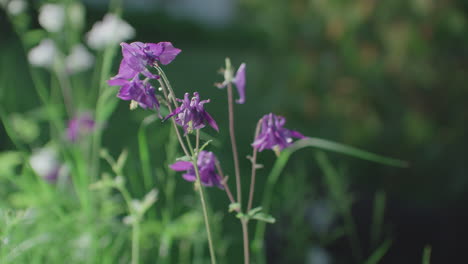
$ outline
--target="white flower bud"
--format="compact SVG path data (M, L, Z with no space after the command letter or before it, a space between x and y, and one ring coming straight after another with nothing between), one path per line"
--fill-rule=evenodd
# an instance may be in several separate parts
M24 0L11 0L7 5L7 10L10 14L14 16L19 14L25 11L27 4ZM3 3L4 6L7 3Z
M134 37L136 31L129 24L117 16L113 14L106 14L102 20L95 23L92 28L87 34L87 44L92 48L97 50L101 50L110 45L119 43Z
M28 59L30 63L34 66L50 68L53 66L55 60L56 52L57 54L57 49L54 42L50 39L45 39L41 41L39 45L31 49L28 54Z
M44 4L40 9L39 18L38 16L39 23L43 28L50 32L54 33L59 32L63 28L65 21L65 10L63 6L62 5L54 4Z
M81 44L76 44L72 49L70 54L66 57L65 62L67 72L71 74L84 71L90 68L94 63L94 56Z

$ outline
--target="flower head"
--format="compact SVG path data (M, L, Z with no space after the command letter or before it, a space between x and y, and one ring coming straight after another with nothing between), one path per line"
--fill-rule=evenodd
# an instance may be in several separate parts
M110 80L110 82L117 81L121 79L129 79L140 73L151 79L157 79L160 77L152 73L146 67L155 65L158 61L165 65L169 64L181 51L180 49L174 48L170 42L160 42L156 44L152 43L132 42L134 43L121 43L123 58L121 62L118 74Z
M257 136L252 144L252 146L256 148L260 151L262 151L265 149L277 150L281 150L291 145L293 140L292 138L306 138L302 134L296 131L290 130L283 127L286 121L284 117L280 116L277 116L272 113L262 116L261 123L261 128L260 132Z
M76 44L78 45L73 46L69 55L66 57L65 62L66 69L68 73L72 74L84 71L90 68L91 68L94 63L94 56L86 49L84 45L80 44Z
M225 81L224 79L223 83L219 83L215 84L218 88L222 88L226 87L229 83L233 83L236 87L239 95L239 99L236 100L236 103L240 104L244 104L245 102L245 91L246 79L245 72L246 64L244 63L241 64L238 69L235 76L233 76L233 71L230 60L229 58L226 58L226 67L224 70L224 75Z
M213 118L206 112L203 105L211 100L204 100L200 101L199 93L195 92L193 97L189 100L189 93L185 93L184 100L176 99L183 104L177 108L170 114L164 119L166 120L175 115L175 122L184 128L185 133L189 133L194 130L203 128L207 123L213 128L217 131L219 131L217 124Z
M142 81L136 75L132 80L128 81L129 80L121 80L117 83L114 83L114 85L122 85L117 96L118 97L123 100L131 100L137 102L139 106L145 109L149 108L150 109L154 109L158 110L160 105L155 95L155 88L151 86L151 84L147 81Z
M87 34L87 44L92 48L96 50L101 50L110 45L119 43L125 41L134 37L135 31L133 27L119 17L113 14L106 14L102 20L95 23L92 28Z
M55 4L44 4L40 9L38 20L40 25L49 32L55 33L61 31L65 24L66 15L65 14L65 8L63 5Z
M95 121L90 114L86 113L85 113L75 117L68 122L67 132L66 130L67 139L72 142L76 142L77 141L82 137L90 133L95 129L96 125Z
M222 179L216 172L216 167L215 165L217 161L215 156L213 152L201 151L198 155L197 163L199 171L201 183L205 186L211 186L215 185L223 190ZM187 171L183 176L185 180L193 182L197 179L194 167L192 163L187 161L178 161L170 166L170 168L176 171Z
M31 49L28 54L28 60L31 64L31 65L39 67L50 68L54 65L56 54L57 56L57 48L53 40L49 39L43 39L39 44Z

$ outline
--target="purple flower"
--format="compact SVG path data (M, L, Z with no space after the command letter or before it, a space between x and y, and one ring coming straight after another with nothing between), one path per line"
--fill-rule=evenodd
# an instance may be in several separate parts
M219 131L217 124L213 118L206 112L203 105L211 100L204 100L200 101L199 95L196 91L193 95L192 99L189 99L189 93L185 93L184 100L178 99L176 100L183 103L182 105L176 109L163 120L166 120L174 115L176 123L183 127L185 134L191 132L195 129L200 129L204 127L207 123L213 128L217 131Z
M141 107L145 109L149 108L150 109L154 109L158 110L160 105L155 95L155 88L151 86L148 81L143 81L138 78L136 75L131 81L126 80L118 83L122 85L117 96L118 97L123 100L132 100L138 103Z
M306 138L302 134L296 131L290 130L283 127L286 121L284 117L280 116L277 116L272 113L262 116L261 123L261 131L257 136L252 144L252 146L256 148L260 151L262 151L265 149L277 150L281 150L291 145L293 140L292 138Z
M201 183L205 186L211 186L215 185L223 190L222 179L216 172L215 166L216 158L213 152L201 151L198 155L197 163L199 171ZM178 161L170 166L170 168L176 171L187 171L183 176L185 180L193 182L197 180L194 167L192 162L184 161Z
M72 119L68 122L68 124L66 132L67 139L72 142L76 142L77 141L82 137L92 132L95 128L96 124L94 120L90 114L89 113L85 113L77 116Z
M176 48L169 42L150 43L134 42L129 44L125 42L121 43L123 58L121 62L118 74L112 78L109 82L110 85L121 85L122 80L134 78L139 72L150 79L157 79L160 77L152 73L147 69L148 66L153 67L158 61L164 65L168 64L182 51Z
M236 100L236 103L240 104L244 104L245 102L245 87L246 81L245 70L246 64L242 63L239 67L236 73L235 77L232 77L232 72L230 66L230 62L228 62L227 65L225 72L225 81L222 83L216 84L217 88L222 88L226 87L229 83L234 83L237 89L239 95L239 99Z

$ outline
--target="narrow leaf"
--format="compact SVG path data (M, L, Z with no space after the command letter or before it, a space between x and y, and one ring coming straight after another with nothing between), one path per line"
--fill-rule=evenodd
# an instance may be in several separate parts
M378 249L374 251L374 253L363 263L366 264L375 264L379 263L384 256L388 251L392 243L392 241L390 240L386 240Z
M408 162L397 159L390 158L362 150L353 147L327 140L318 138L306 138L298 141L289 148L293 151L309 146L312 147L316 147L321 149L335 152L374 162L397 167L408 167Z

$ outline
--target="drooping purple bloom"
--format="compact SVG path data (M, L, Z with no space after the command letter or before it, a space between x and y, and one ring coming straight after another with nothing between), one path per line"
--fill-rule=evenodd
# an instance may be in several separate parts
M158 79L159 76L150 72L147 67L152 67L159 62L165 65L169 64L182 50L173 47L172 43L168 42L150 43L134 42L129 44L124 42L121 43L123 58L121 62L118 74L112 78L109 82L110 85L118 85L122 80L134 78L139 72L150 79Z
M260 151L262 151L265 149L277 150L281 150L291 145L293 141L293 137L296 138L306 138L302 134L296 131L287 129L283 127L286 121L284 117L280 116L277 116L272 113L262 116L261 123L261 128L260 132L257 136L252 144L252 146L256 148Z
M245 91L246 79L245 72L246 64L242 63L239 67L236 73L235 77L232 77L232 73L230 72L225 73L225 79L223 83L216 84L217 88L222 88L226 87L229 83L233 83L236 87L239 95L239 99L236 100L236 103L240 104L244 104L245 102ZM227 69L224 71L228 71Z
M183 127L185 134L192 132L194 130L203 128L207 123L213 128L217 131L219 131L217 124L213 118L205 110L203 105L211 100L204 100L200 101L199 93L194 92L192 99L189 99L189 93L185 93L184 100L178 99L176 100L183 103L164 119L166 120L174 115L176 123Z
M77 141L82 137L94 131L96 125L95 121L89 113L82 113L84 114L80 114L73 118L74 119L69 120L66 132L67 139L71 142L75 142Z
M212 186L214 185L222 189L223 189L222 178L216 172L216 168L215 164L216 162L216 158L213 152L205 151L201 151L198 155L197 165L198 165L201 183L205 186ZM197 179L194 167L192 162L184 161L178 161L170 166L170 168L176 171L187 171L183 176L185 180L193 182Z
M239 97L240 98L235 101L239 104L241 104L245 103L245 86L246 82L245 71L246 64L244 63L242 63L239 67L236 73L236 75L233 81L234 85L235 84L238 91Z
M154 109L158 110L160 105L155 95L155 88L151 86L151 84L147 81L143 81L138 78L136 75L132 80L128 81L122 81L118 84L122 85L117 96L118 97L123 100L132 100L138 102L139 106L145 109L149 108L150 109Z

